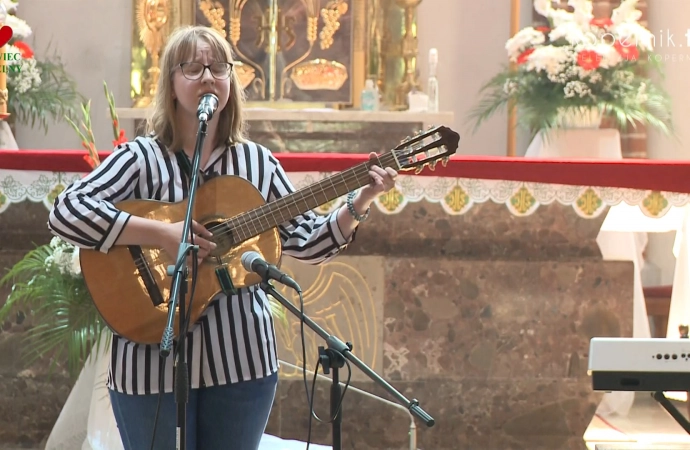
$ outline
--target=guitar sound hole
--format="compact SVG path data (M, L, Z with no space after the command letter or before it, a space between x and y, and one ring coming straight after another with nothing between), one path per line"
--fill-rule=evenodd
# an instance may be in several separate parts
M226 224L224 219L217 219L204 224L205 228L213 233L213 240L218 246L208 255L213 258L218 258L223 256L231 250L234 244L233 233L232 229Z

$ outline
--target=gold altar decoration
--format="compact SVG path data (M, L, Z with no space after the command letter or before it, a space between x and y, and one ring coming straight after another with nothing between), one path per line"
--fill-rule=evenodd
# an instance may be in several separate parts
M673 208L690 206L690 194L619 188L608 188L589 186L576 186L502 180L484 180L464 178L398 175L394 189L376 199L372 207L384 214L395 215L420 202L427 202L439 205L447 215L454 216L466 214L477 206L490 201L505 206L509 212L518 217L526 217L536 212L541 207L556 203L569 206L582 218L591 219L600 217L612 206L623 203L638 207L645 216L652 218L664 217ZM43 203L46 208L52 207L55 196L71 183L82 178L83 173L72 173L6 170L0 169L0 214L7 210L10 204L28 201ZM289 176L295 187L301 189L320 181L333 173L310 173L290 172ZM344 196L315 209L316 213L327 214L342 206L345 202Z
M132 77L141 83L142 94L135 103L135 107L145 107L149 106L154 96L160 74L159 63L160 53L171 29L170 20L172 13L170 0L139 0L134 7L136 23L135 28L138 32L136 38L133 42L139 42L143 47L138 54L133 54L133 64ZM150 64L145 70L142 66L141 59L150 59Z
M284 259L281 269L294 279L298 279L303 289L304 309L311 319L334 335L344 337L354 344L354 352L368 365L377 371L383 370L383 349L381 345L383 338L383 284L384 274L382 257L368 258L342 255L337 261L331 261L319 266L304 265L289 258ZM301 338L301 322L296 316L288 313L285 321L276 321L276 332L278 352L282 359L299 367L304 363ZM320 338L305 327L305 335L306 365L308 370L316 370L315 363L318 356L318 347L325 345ZM281 367L281 376L288 378L299 378L303 376L301 370L288 367ZM292 290L278 287L283 295L296 307L300 307L299 298ZM362 375L353 371L352 375L355 380L363 379Z
M235 70L252 106L299 108L303 107L328 106L340 108L360 106L360 93L367 78L375 80L381 93L383 106L395 110L407 109L407 92L418 87L416 9L421 0L134 0L134 30L132 54L131 87L134 107L149 107L158 83L160 53L170 32L179 25L198 24L212 27L228 39L236 55Z

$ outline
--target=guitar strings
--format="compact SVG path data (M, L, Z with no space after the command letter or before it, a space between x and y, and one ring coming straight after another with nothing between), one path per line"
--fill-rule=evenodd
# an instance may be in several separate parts
M317 193L325 194L326 190L323 185L330 183L332 189L337 193L339 187L345 187L347 193L351 190L347 184L355 182L360 186L369 179L369 164L373 163L369 161L337 174L331 176L314 185L309 187L309 194L296 195L299 191L290 194L277 200L269 205L263 205L248 213L248 218L241 220L237 218L227 219L219 225L215 225L209 228L212 233L220 229L225 229L218 236L232 233L242 229L252 228L256 234L261 228L261 222L268 219L269 213L275 221L276 212L280 212L282 222L301 214L290 215L290 210L293 206L301 212L298 202L307 202L310 194L316 203L314 207L306 209L311 209L329 201L327 197L323 203L316 198ZM391 159L391 163L395 161L394 155L390 154L383 157L377 157L378 163L385 167L391 165L386 160ZM282 209L287 209L288 217L284 219ZM226 225L230 224L236 222L230 230L226 230ZM342 179L337 182L338 187L333 183L338 177ZM242 236L243 240L250 237L250 236ZM313 188L317 188L315 193Z
M208 228L212 233L220 228L225 230L218 234L219 237L247 229L251 226L255 233L240 236L242 241L257 235L273 227L261 228L262 219L269 224L268 217L269 212L275 221L275 211L280 212L282 222L303 213L298 205L298 201L308 201L303 193L299 199L296 192L277 200L270 205L263 205L253 211L248 212L248 217L244 219L236 218L227 219L220 224ZM342 185L350 192L347 181L356 181L361 186L369 179L368 172L373 161L369 160L343 172L329 177L319 182L317 186L329 182L336 193L338 190L332 180L340 176ZM443 145L440 139L426 145L423 139L436 133L435 131L419 136L420 139L411 146L415 156L421 150L427 151L432 148L437 148ZM394 149L383 156L376 156L379 167L387 167L397 162L399 149ZM316 202L313 207L307 207L307 210L312 209L328 201L328 197L324 202L319 202L314 194L313 186L309 186L309 192ZM296 214L290 214L290 209L293 205L300 211ZM283 218L282 209L287 209L288 219ZM325 193L324 187L320 187L321 193ZM226 225L233 225L228 231Z
M359 184L361 178L369 179L368 171L368 166L362 165L348 170L339 174L342 178L342 183L346 188L348 187L347 180L351 183L356 180ZM257 234L259 234L256 225L257 221L260 226L262 217L266 214L259 216L259 212L269 205L262 205L256 212L257 216L246 220L242 223L236 224L237 229L231 229L218 234L214 234L213 238L218 237L235 232L251 224ZM297 206L298 199L292 200L292 198L296 192L276 200L275 204L282 203L286 204L275 209L280 209L287 207L288 211L290 206ZM140 263L147 264L149 263L145 255L133 257L136 266ZM151 263L157 265L161 263L160 256L151 258ZM337 174L322 181L329 181L332 187L336 189L332 179L338 177ZM225 225L217 225L209 228L209 231L220 228L225 228ZM357 173L357 170L363 167L367 169L365 173ZM318 201L310 186L310 192L314 200ZM226 224L231 223L234 219L229 219L223 222ZM252 236L241 236L241 240L245 240ZM345 172L353 172L347 176L344 175ZM322 188L321 192L325 192Z
M337 178L339 174L342 179L341 183L347 188L348 182L352 183L354 181L360 182L360 179L364 178L369 179L368 167L365 162L362 165L352 168L323 180L319 184L329 181L333 189L337 189L333 183L333 178ZM262 217L267 215L261 211L269 205L263 205L256 210L256 217L251 217L240 223L235 224L237 229L232 228L218 234L214 234L212 239L216 237L221 237L226 234L231 234L243 228L241 227L249 228L250 223L257 233L256 223L261 224ZM297 204L300 199L292 198L297 192L291 194L275 201L274 205L282 203L281 207L276 207L277 210L288 209L292 206L299 208ZM208 229L213 233L213 230L224 229L225 225L237 220L232 218L223 222L223 225L216 225ZM147 264L148 262L145 256L138 256L132 259L136 264L143 263ZM159 264L160 257L153 257L150 262L154 264ZM318 202L311 187L309 188L313 198ZM243 236L241 236L242 241L252 236ZM360 170L365 167L366 171L358 173L357 170ZM321 192L325 192L323 188ZM345 176L346 172L349 175ZM288 217L288 220L292 217Z
M254 230L254 236L261 233L261 222L268 219L266 210L267 208L275 221L275 211L280 212L282 221L288 220L301 213L292 216L289 212L292 205L299 209L298 201L306 202L308 195L304 193L300 196L295 195L300 191L296 191L275 201L270 205L263 205L248 213L249 217L243 220L232 218L225 220L221 224L212 226L208 230L212 232L221 229L225 230L218 234L214 233L213 238L222 236L246 229L251 225ZM334 192L339 192L333 180L339 178L338 185L346 188L347 192L351 190L347 183L357 182L361 187L369 178L370 160L347 170L331 176L318 183L316 187L329 183ZM396 149L382 157L376 156L380 167L386 167L397 160ZM316 203L315 207L321 205L314 192L313 184L309 189L309 193ZM134 258L135 264L140 262L147 263L145 256L138 256ZM282 213L282 209L287 209L289 218L284 219ZM250 231L248 236L240 236L243 241L253 236ZM237 222L234 227L227 230L226 225ZM321 186L320 193L326 193L325 189ZM153 258L152 263L156 262L159 258ZM418 144L422 144L421 140Z

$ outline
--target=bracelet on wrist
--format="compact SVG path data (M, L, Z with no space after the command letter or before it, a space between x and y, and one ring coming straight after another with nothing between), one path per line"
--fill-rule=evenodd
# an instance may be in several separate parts
M356 191L352 191L348 193L346 202L347 208L352 217L358 222L363 222L368 218L370 211L370 207L367 208L366 212L362 215L358 214L354 207L354 199L356 195Z

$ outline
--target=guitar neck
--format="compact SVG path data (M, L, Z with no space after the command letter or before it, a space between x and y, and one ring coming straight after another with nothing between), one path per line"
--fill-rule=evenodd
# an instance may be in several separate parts
M226 221L227 225L232 229L235 239L241 242L258 235L288 221L293 218L329 202L370 183L369 169L373 164L382 167L393 167L396 162L394 153L390 152L374 161L370 160L322 180L293 193L287 195L277 200L242 214Z

